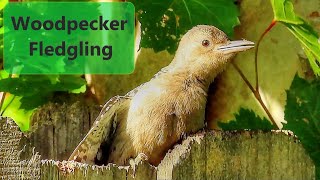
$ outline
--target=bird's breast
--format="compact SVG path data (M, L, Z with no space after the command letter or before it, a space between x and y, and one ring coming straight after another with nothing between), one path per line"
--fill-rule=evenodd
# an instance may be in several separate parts
M150 83L151 84L142 89L133 97L128 113L126 128L127 132L131 138L133 146L137 154L142 152L149 156L151 163L154 159L155 163L180 139L182 135L194 132L204 127L204 114L206 99L206 95L201 90L193 89L186 89L181 86L171 86L159 83L154 84Z

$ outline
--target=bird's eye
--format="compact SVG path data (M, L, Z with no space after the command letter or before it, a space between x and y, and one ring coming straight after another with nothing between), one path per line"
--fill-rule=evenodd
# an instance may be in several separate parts
M210 45L210 44L209 40L203 40L202 43L203 46L206 47Z

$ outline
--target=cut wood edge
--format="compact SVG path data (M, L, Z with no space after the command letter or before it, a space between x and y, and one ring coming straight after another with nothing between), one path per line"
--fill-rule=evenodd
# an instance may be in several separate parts
M307 154L297 138L291 131L282 130L280 131L244 131L206 131L190 136L180 144L175 146L172 150L168 152L157 168L157 179L222 179L226 178L229 179L315 179L315 167L313 162Z
M303 148L296 137L285 131L268 132L256 131L204 131L188 137L168 152L157 168L144 161L138 163L131 166L118 166L114 164L109 164L106 166L101 166L91 165L70 161L40 160L40 155L34 151L30 159L19 160L19 153L21 153L21 146L16 142L14 146L6 142L12 142L20 137L19 142L23 135L12 120L1 118L0 125L1 143L1 147L12 148L6 150L16 154L6 154L0 151L0 174L4 177L26 177L36 179L126 179L219 179L228 179L315 179L315 167L312 161ZM16 157L10 159L6 155Z

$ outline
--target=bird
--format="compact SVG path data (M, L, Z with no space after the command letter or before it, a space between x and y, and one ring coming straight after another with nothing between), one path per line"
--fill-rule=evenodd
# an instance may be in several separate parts
M172 62L167 66L163 68L149 81L130 91L125 96L116 96L110 99L103 107L100 113L89 131L70 156L69 160L88 164L105 165L109 163L113 163L119 165L129 165L131 159L144 156L151 165L157 166L165 156L166 152L184 137L205 128L205 110L209 86L217 75L224 70L227 65L238 52L245 51L254 47L254 43L250 41L242 39L242 40L231 41L224 32L213 26L207 25L197 25L188 31L182 36Z

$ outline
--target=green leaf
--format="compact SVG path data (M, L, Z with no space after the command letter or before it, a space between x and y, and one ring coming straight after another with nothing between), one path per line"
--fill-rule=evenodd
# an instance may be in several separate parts
M5 7L8 2L8 0L0 0L0 10L1 10Z
M74 93L81 93L85 92L86 88L86 81L78 75L66 75L62 76L54 75L26 75L14 78L10 78L0 71L0 76L2 73L5 78L0 80L0 92L6 92L11 93L5 98L5 102L1 110L2 113L4 110L4 115L13 118L22 130L27 130L29 126L30 117L35 109L51 100L53 96L54 92L60 91Z
M262 119L258 116L251 110L249 110L241 108L238 114L235 114L235 116L236 120L233 120L228 123L226 123L218 122L218 126L224 130L241 130L245 129L256 130L270 130L274 129L274 126L265 118Z
M287 103L285 109L285 118L288 123L283 127L292 131L297 135L300 140L302 144L313 160L316 166L320 167L320 93L320 80L315 80L310 83L305 80L295 76L290 88L287 92Z
M0 35L4 33L4 28L3 25L0 29Z
M17 78L10 78L1 79L0 82L0 92L8 92L11 94L18 96L29 96L36 95L41 92L39 91L45 90L47 90L43 88L46 87L50 86L50 82L51 81L40 78L43 76L38 77L34 76L30 77L31 76L22 76L21 78L15 77Z
M168 1L158 0L147 0L143 1L139 0L130 0L135 6L141 26L142 34L141 47L153 48L156 51L167 50L171 53L175 52L179 40L182 34L184 34L195 25L204 24L213 25L225 32L229 36L233 36L233 28L237 25L239 25L239 21L238 17L239 13L237 8L233 0L217 0L213 1L201 0L172 0Z
M60 76L59 79L58 84L57 82L53 88L56 91L66 91L72 93L76 93L76 94L80 93L84 93L86 90L86 81L82 78L80 76L72 75L63 75L65 76Z
M9 74L5 71L4 70L0 70L0 79L4 79L9 77Z
M35 108L28 110L20 108L21 104L21 101L22 97L11 95L7 95L4 101L3 108L2 106L1 112L6 108L3 114L4 117L9 117L13 119L20 128L23 131L27 131L29 128L30 119L35 109Z
M319 76L320 75L320 71L319 64L316 62L319 62L312 53L307 47L304 47L303 49L309 61L311 67L314 73L315 74Z
M274 20L287 23L298 24L302 24L304 23L299 16L298 16L294 13L294 9L293 4L291 0L271 0L271 2L274 14Z
M290 31L301 43L308 58L310 65L317 76L320 76L320 47L319 36L307 22L302 19L302 18L295 14L293 4L291 0L271 0L272 5L274 13L274 20L277 21L282 22Z
M306 55L308 58L310 65L314 72L317 76L320 76L320 48L319 37L317 33L312 29L312 27L305 22L305 23L301 25L297 25L285 23L286 26L290 31L300 42L301 43Z
M84 92L85 90L86 81L82 78L80 76L70 75L61 76L57 77L56 75L25 75L20 77L12 78L8 78L0 79L0 92L8 92L13 95L26 97L27 96L34 96L44 94L49 94L56 91L64 91L78 93Z

